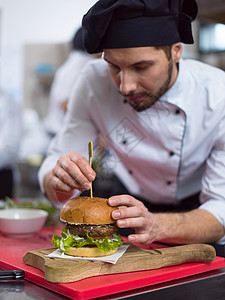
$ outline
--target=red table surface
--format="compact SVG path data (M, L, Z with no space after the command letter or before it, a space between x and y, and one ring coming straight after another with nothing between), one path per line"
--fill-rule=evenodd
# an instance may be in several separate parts
M25 279L60 294L73 299L91 299L104 296L131 290L162 283L181 278L213 270L224 267L224 258L218 257L211 263L191 263L154 270L125 273L99 276L88 278L71 283L53 283L46 281L43 272L33 267L27 265L23 263L23 257L28 251L47 248L52 248L51 241L53 233L60 234L62 227L50 227L40 230L35 236L28 238L10 238L0 234L0 268L5 270L14 269L21 269L25 271ZM159 248L164 246L157 244L152 244L145 247L146 249Z

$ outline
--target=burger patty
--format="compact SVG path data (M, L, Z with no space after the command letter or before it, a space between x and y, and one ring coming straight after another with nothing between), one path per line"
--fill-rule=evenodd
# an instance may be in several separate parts
M108 236L109 236L118 231L118 226L117 228L116 224L97 225L84 225L86 224L78 225L72 225L67 223L66 226L66 227L72 235L86 236L86 232L89 236L93 237Z

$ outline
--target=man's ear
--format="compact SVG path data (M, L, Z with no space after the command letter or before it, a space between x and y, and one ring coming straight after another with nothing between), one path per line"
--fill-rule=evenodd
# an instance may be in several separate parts
M172 58L175 63L178 63L182 55L182 44L179 42L180 43L176 43L172 45L171 54L172 52Z

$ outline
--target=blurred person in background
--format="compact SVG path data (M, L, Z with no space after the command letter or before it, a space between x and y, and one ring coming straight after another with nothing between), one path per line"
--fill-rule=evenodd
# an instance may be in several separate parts
M62 125L63 120L67 110L68 99L69 99L72 88L75 84L76 80L85 64L91 60L100 57L101 54L93 55L88 54L83 47L82 34L82 29L80 28L76 31L71 43L71 52L68 58L62 66L57 70L51 87L50 94L50 104L48 114L44 121L45 127L50 137L54 137L54 135L58 132Z
M19 148L21 137L21 110L20 106L3 91L0 88L0 199L4 200L6 196L13 197L14 193L14 185L17 175L17 167Z

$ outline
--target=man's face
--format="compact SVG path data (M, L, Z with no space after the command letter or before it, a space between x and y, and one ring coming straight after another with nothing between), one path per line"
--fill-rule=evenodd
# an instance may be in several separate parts
M172 45L171 60L168 60L164 51L160 49L159 50L153 47L122 48L120 49L104 49L104 58L108 63L108 67L111 78L121 94L125 97L131 106L138 112L142 111L150 107L169 89L176 79L177 75L177 69L176 64L179 60L181 53L181 48L180 44L175 44L180 46L175 50Z

